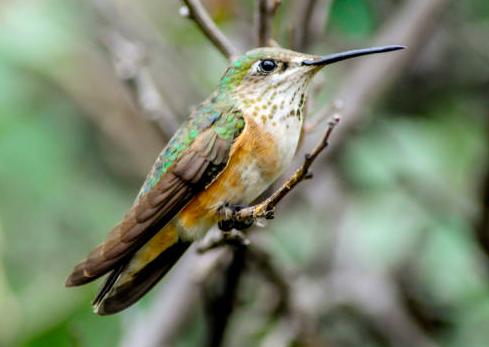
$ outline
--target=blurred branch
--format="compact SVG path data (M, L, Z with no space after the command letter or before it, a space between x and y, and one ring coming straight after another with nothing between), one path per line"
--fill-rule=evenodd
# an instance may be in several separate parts
M274 311L277 313L287 311L290 306L290 289L288 284L281 272L274 266L268 253L256 243L251 243L242 232L235 229L230 230L232 231L220 231L220 237L207 242L203 241L197 250L201 255L209 251L222 246L243 247L247 247L247 257L249 262L253 264L256 268L277 290L278 295L277 306Z
M220 279L210 278L207 284L212 290L207 289L204 302L206 304L207 320L210 324L207 345L212 347L222 345L225 330L235 306L237 298L237 284L246 271L245 264L253 265L255 271L262 275L265 280L272 285L275 294L272 309L273 320L278 319L280 323L274 332L281 335L280 339L284 346L294 344L302 346L323 346L314 323L309 319L310 317L297 308L293 301L292 289L289 284L289 280L272 261L270 254L256 242L248 244L237 244L233 242L230 247L226 247L227 252L223 256L232 258L227 266L223 269L213 269L214 276L219 275ZM272 332L271 340L276 339ZM285 333L282 329L286 329L287 333Z
M71 61L73 66L78 66L78 69L58 69L47 76L63 89L76 103L83 110L82 115L87 117L100 129L104 139L108 139L110 143L108 154L104 156L109 163L115 166L118 173L127 175L144 177L157 154L165 144L164 140L155 128L145 120L140 111L106 60L89 42L79 41L71 54L67 59ZM113 160L119 156L124 156L124 160Z
M448 315L445 314L451 309L445 302L442 303L431 295L425 284L421 283L418 279L419 275L415 259L424 251L429 244L428 240L430 236L429 228L425 229L423 228L418 233L416 240L405 255L399 265L392 271L394 280L396 284L400 299L405 309L416 323L424 330L432 334L437 334L442 333L448 329L452 323Z
M402 300L400 290L395 277L390 271L381 270L364 265L363 256L353 250L358 239L358 229L349 227L350 213L348 206L342 205L340 218L335 222L336 226L332 231L334 235L331 256L331 268L326 274L322 283L315 283L321 290L302 288L303 291L316 293L316 297L310 302L323 305L320 312L330 312L339 307L353 307L363 316L367 317L368 324L387 341L389 346L404 347L435 347L439 346L418 325L416 321L410 315ZM419 243L415 242L412 249L413 254L419 254ZM307 311L320 309L316 306L308 306ZM423 242L425 234L420 234L418 241ZM410 254L406 254L404 259L410 259Z
M129 30L130 25L120 19L115 19L121 17L121 11L117 8L117 4L110 0L94 0L93 3L96 7L98 11L103 17L104 22L107 22L102 38L103 42L110 54L118 77L123 81L146 118L157 124L167 140L170 138L176 130L179 124L179 120L165 103L150 71L149 66L150 59L147 48L147 42L141 39L137 38L137 34L133 30ZM133 12L132 21L136 17Z
M229 60L233 60L238 54L236 49L227 38L219 29L206 10L199 0L183 0L187 10L182 10L181 14L186 17L192 19L203 33L224 56Z
M480 204L480 216L476 222L474 228L477 239L480 247L485 254L486 262L486 269L489 273L489 164L485 164L488 165L482 181Z
M281 0L257 0L256 25L257 39L257 43L259 47L269 46L273 46L272 38L272 34L273 18L277 10L281 3Z
M130 40L121 33L110 29L105 39L106 44L113 58L114 64L118 75L125 83L133 95L139 106L148 119L157 123L167 139L171 137L178 127L179 121L164 102L149 70L147 63L148 59L146 51L141 43Z
M480 187L479 191L481 192L480 199L480 207L479 216L476 220L473 227L479 246L485 255L486 275L489 274L489 162L486 161L485 166L486 164L485 170L482 176ZM486 117L486 138L489 138L489 117Z
M237 246L232 246L230 261L223 271L219 271L219 280L208 281L206 286L204 286L204 302L206 317L206 321L208 325L208 334L205 346L212 347L218 347L223 345L226 329L234 309L238 294L239 284L245 269L248 248L242 244Z
M377 331L383 335L390 345L398 347L409 347L413 346L422 347L434 347L439 346L433 341L418 327L416 323L408 314L399 297L398 291L391 276L355 271L350 273L347 269L343 268L334 276L330 277L333 287L325 291L329 293L327 299L333 305L349 304L354 306L368 317L370 322L375 326Z

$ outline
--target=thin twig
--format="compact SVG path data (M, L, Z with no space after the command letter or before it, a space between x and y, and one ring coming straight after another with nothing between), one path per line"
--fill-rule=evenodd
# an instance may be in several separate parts
M340 120L340 116L336 115L328 122L328 127L323 137L312 152L310 154L306 154L302 166L276 191L264 201L256 205L241 209L237 211L224 208L222 210L221 216L222 220L237 222L247 221L251 219L255 221L260 218L271 219L274 217L274 211L277 204L297 185L302 181L306 179L312 178L312 174L308 172L311 165L318 156L328 145L328 141L333 131Z
M238 52L225 35L221 32L204 7L199 0L182 0L189 12L181 11L182 14L193 20L204 34L225 57L229 60L233 60L238 54Z
M256 24L257 36L257 43L259 47L270 46L275 45L272 39L272 30L273 18L277 10L281 3L281 0L257 0Z

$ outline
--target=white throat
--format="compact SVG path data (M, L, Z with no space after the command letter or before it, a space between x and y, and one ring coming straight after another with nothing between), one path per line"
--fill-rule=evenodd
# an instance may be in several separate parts
M241 98L240 108L249 116L253 118L263 129L269 133L276 139L281 161L282 167L284 169L289 166L298 147L302 131L304 116L304 108L306 101L306 96L308 81L299 81L291 87L291 81L284 80L278 83L272 88L268 87L263 90L257 90L247 93L247 98Z

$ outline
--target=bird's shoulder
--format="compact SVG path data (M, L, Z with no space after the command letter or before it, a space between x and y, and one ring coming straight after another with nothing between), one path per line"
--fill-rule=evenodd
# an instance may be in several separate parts
M177 165L179 162L186 161L197 151L204 156L215 154L216 150L212 150L218 143L222 147L227 147L219 149L221 153L229 152L231 145L234 140L241 132L245 125L245 119L241 110L235 107L231 101L227 98L221 98L215 95L210 97L196 108L184 124L178 129L158 156L138 195L138 199L155 187L164 175L168 172L172 172L181 165ZM221 158L221 165L226 158Z

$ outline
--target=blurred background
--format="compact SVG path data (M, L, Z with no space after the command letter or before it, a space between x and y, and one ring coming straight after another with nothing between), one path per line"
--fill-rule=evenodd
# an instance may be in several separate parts
M489 2L485 0L348 0L282 1L273 20L273 37L281 46L321 54L379 44L407 44L407 51L342 63L325 70L317 80L308 104L310 121L319 123L305 141L303 152L313 147L327 123L317 121L336 111L344 118L331 138L332 146L313 166L314 179L300 185L278 208L277 218L251 237L267 253L265 265L255 260L242 272L222 346L421 346L480 347L489 345L489 38ZM212 324L216 282L226 280L233 254L220 249L198 256L192 250L140 304L117 316L99 317L91 312L90 302L99 285L66 290L63 285L66 275L106 234L130 206L157 153L194 106L212 92L228 63L190 19L183 17L180 1L72 0L0 1L0 346L127 346L205 346ZM212 18L241 52L256 46L256 2L251 0L203 1ZM283 282L266 273L270 263L281 272Z

